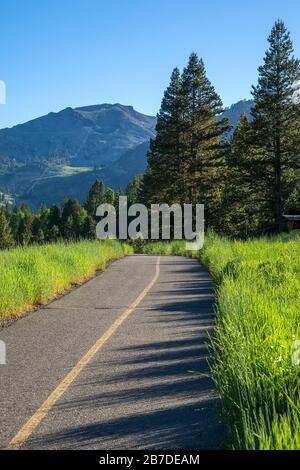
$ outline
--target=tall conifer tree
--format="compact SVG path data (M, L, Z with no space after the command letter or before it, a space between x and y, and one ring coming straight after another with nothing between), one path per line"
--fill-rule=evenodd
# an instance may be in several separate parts
M89 191L87 199L84 207L87 211L88 215L90 215L94 218L96 218L96 211L98 206L103 203L106 202L105 198L106 188L102 181L101 181L97 179Z
M300 155L300 109L297 97L299 93L300 79L300 63L293 55L293 45L288 32L283 22L279 20L275 24L268 39L269 43L269 48L266 52L263 65L258 68L259 74L257 87L253 87L253 93L255 104L253 111L253 123L255 134L255 142L258 157L254 163L256 167L255 174L257 181L262 180L266 189L266 199L269 209L269 218L278 232L282 229L282 213L288 209L288 202L295 185L299 185Z
M245 236L256 231L259 227L263 226L263 221L261 215L264 199L261 195L265 192L263 187L258 185L257 178L253 178L255 166L255 150L252 145L253 139L253 130L246 114L244 113L240 117L235 130L234 130L226 156L225 184L223 190L223 216L221 222L221 230L228 235L233 236Z
M181 130L182 124L181 93L182 91L180 73L179 69L175 68L172 73L169 85L164 94L160 110L157 116L156 137L150 144L150 149L148 153L148 165L146 174L144 178L144 197L150 203L157 203L161 202L170 203L175 201L180 202L182 195L181 189L183 176L181 157Z
M183 133L182 138L183 143L182 150L182 155L186 163L187 180L185 186L184 202L205 204L207 222L211 223L219 217L218 211L221 195L220 189L224 164L224 144L222 137L229 128L229 124L226 118L220 120L218 116L222 111L222 101L207 77L203 60L198 58L197 54L191 53L187 67L184 70L182 76Z
M4 208L0 208L0 249L6 249L12 247L14 244L14 242L9 223Z
M218 117L222 110L222 102L206 75L205 68L203 62L196 54L192 52L187 66L184 70L182 76L177 68L173 70L169 87L165 91L157 122L157 136L151 143L148 159L148 165L146 174L144 178L144 193L148 202L182 203L203 203L209 207L210 221L217 220L220 215L216 213L220 208L222 168L225 164L224 157L224 147L223 135L229 128L228 121Z

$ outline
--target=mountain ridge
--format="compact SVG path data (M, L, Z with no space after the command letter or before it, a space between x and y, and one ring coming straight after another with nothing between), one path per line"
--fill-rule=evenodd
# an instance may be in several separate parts
M68 107L56 113L52 112L22 124L0 130L0 192L9 195L9 201L14 196L17 202L25 202L37 209L42 203L59 203L64 196L78 198L82 203L90 186L96 178L102 179L105 184L116 189L125 187L135 174L143 173L146 167L146 158L150 139L155 136L156 117L140 113L130 105L102 103L104 104L83 106L75 108ZM224 110L223 116L227 116L235 127L241 113L246 112L249 118L253 100L241 100Z
M57 152L73 161L74 165L90 164L95 165L116 160L124 153L138 145L148 140L155 135L156 118L138 112L131 106L127 106L117 103L112 105L108 104L93 105L74 108L68 107L56 113L51 112L46 115L39 117L22 124L0 130L0 155L21 162L33 160L37 158L45 159Z

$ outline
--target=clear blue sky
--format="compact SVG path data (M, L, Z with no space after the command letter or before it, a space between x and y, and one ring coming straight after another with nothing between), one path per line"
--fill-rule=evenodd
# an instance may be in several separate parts
M0 128L10 126L69 106L73 107L106 102L113 103L132 104L138 111L148 114L157 114L163 91L167 85L174 65L183 68L191 51L195 51L204 59L209 77L220 94L225 105L250 97L250 88L257 78L257 67L261 63L267 44L266 39L275 20L282 18L291 32L296 55L300 57L300 0L251 0L245 2L234 0L28 0L8 0L1 3L1 27L0 32L1 54L0 78L7 83L7 105L0 105Z

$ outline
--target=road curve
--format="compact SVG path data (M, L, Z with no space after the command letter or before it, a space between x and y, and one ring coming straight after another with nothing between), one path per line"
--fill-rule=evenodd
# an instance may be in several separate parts
M61 298L23 318L0 332L0 339L6 343L8 364L0 366L0 401L0 447L28 449L204 449L219 448L222 444L222 428L216 413L217 396L208 374L207 357L207 334L212 328L213 321L212 300L212 284L208 273L194 259L167 256L159 259L155 256L132 255L111 264L105 272Z

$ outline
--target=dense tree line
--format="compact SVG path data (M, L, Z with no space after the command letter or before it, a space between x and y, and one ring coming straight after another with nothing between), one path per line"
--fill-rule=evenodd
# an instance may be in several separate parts
M56 242L60 240L73 241L85 238L93 240L96 236L96 210L99 205L103 203L109 203L117 207L119 195L124 193L121 191L114 191L110 188L106 187L101 181L96 180L90 190L85 203L83 206L76 200L68 199L64 199L60 206L54 205L50 207L42 206L38 212L34 213L31 208L24 204L14 206L8 205L0 207L0 249L4 249L22 245L46 243ZM134 187L138 177L135 178L127 190L129 200L134 199Z
M194 53L190 56L188 64L181 74L176 67L172 74L170 84L165 92L157 119L157 137L151 142L146 173L143 180L143 199L149 203L161 202L172 203L205 203L206 226L227 234L236 236L251 234L267 229L278 231L283 229L283 213L291 209L300 209L300 107L299 103L300 63L293 55L293 47L289 33L282 21L276 21L268 39L269 47L265 55L263 65L259 67L258 85L252 88L254 103L251 119L243 114L231 138L228 133L229 123L220 118L222 102L206 75L204 64Z

